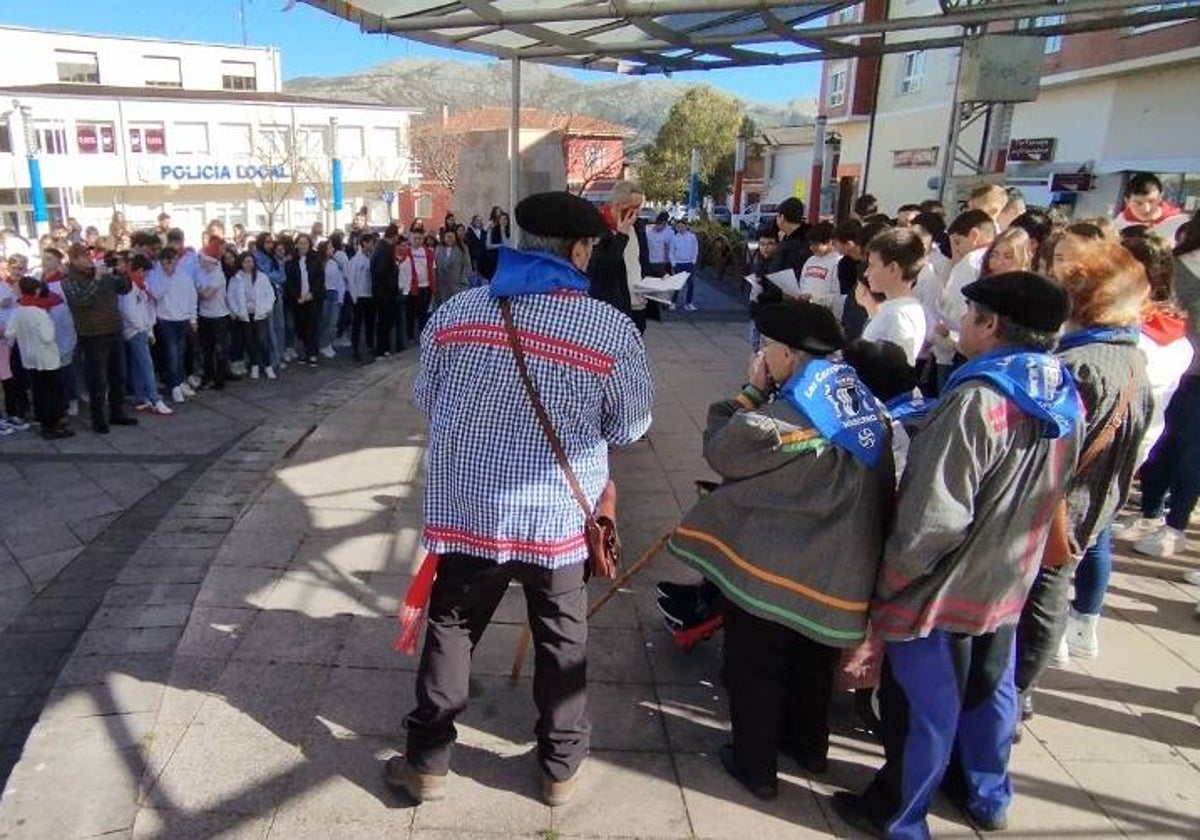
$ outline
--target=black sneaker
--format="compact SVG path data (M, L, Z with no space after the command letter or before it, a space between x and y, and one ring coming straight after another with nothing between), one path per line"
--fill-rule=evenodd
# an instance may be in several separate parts
M778 780L762 781L751 781L736 767L732 744L725 744L719 748L718 755L722 765L728 774L740 783L755 797L764 801L770 801L776 799L778 795Z
M109 421L110 425L123 426L134 426L138 425L138 420L135 418L122 415L111 417Z
M872 837L886 838L886 826L876 821L869 812L865 797L846 791L837 791L832 795L830 803L833 811L847 824Z

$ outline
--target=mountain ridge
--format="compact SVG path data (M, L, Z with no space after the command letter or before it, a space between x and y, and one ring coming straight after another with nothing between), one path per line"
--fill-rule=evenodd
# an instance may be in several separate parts
M477 63L429 58L407 57L378 64L357 73L327 77L305 76L285 81L283 87L289 93L373 104L419 108L428 115L438 114L446 104L453 112L487 106L508 105L510 96L510 66L504 62ZM698 83L683 83L661 78L629 77L582 81L559 70L539 64L522 65L522 106L564 113L578 113L629 126L635 132L629 143L634 147L651 143L676 100ZM816 97L798 97L781 106L734 96L759 127L811 124L817 108Z

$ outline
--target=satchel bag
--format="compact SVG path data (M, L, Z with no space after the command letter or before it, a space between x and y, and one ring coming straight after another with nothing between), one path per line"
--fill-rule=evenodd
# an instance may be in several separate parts
M1051 568L1060 566L1075 559L1075 552L1071 544L1066 495L1064 490L1064 495L1055 509L1050 525L1041 563L1042 567ZM1129 381L1120 396L1118 404L1108 422L1079 460L1073 478L1083 474L1103 451L1111 445L1119 428L1127 418L1135 383L1135 374L1131 372Z
M522 343L515 327L509 299L500 299L499 304L508 340L513 352L518 372L531 405L558 464L567 481L573 496L585 515L585 537L588 553L587 576L608 579L614 578L620 563L621 547L616 524L616 486L611 480L607 482L593 511L571 467L564 449L529 374Z

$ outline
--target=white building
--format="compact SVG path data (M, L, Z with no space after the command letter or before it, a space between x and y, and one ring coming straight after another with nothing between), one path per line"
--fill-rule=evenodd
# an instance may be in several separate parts
M328 226L347 223L358 206L370 207L372 221L388 219L387 202L413 179L407 145L410 110L297 97L281 93L280 51L273 47L244 47L46 32L0 26L0 54L5 56L4 84L0 87L0 225L30 234L33 228L26 137L30 138L38 157L52 224L70 216L105 233L114 212L121 212L134 227L151 226L160 211L171 213L172 223L194 236L209 219L244 223L249 230L304 228L319 220ZM333 218L330 164L335 151L343 166L344 208Z
M1073 207L1076 215L1110 215L1120 204L1124 183L1131 172L1148 171L1160 174L1168 197L1192 211L1200 205L1200 146L1196 139L1195 91L1200 85L1200 22L1195 19L1046 38L1038 100L1015 105L1005 183L1021 187L1030 203L1045 205L1057 201ZM897 52L885 56L826 60L823 71L821 109L842 141L838 173L844 196L868 192L878 197L881 210L892 214L901 203L937 197L936 182L944 159L958 67L958 49ZM832 23L925 15L938 8L935 0L907 0L903 3L869 0L831 16ZM1094 175L1091 190L1050 192L1051 176L1083 172ZM889 32L888 44L932 36L953 36L956 29ZM982 143L983 120L978 121L959 138L963 148L978 149Z

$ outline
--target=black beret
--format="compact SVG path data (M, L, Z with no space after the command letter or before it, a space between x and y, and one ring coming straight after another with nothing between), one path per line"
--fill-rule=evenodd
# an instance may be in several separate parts
M886 402L898 396L911 392L917 385L916 369L908 363L904 350L898 345L890 341L874 341L859 339L848 344L843 351L843 360L854 368L860 379L877 398Z
M579 239L599 236L606 232L607 227L598 209L587 200L566 192L555 191L533 194L519 201L514 210L516 222L519 228L533 235L566 239Z
M754 316L755 323L762 335L795 349L819 356L827 355L841 349L845 343L844 335L836 318L829 309L811 302L792 299L764 304L756 308Z
M1045 333L1056 333L1069 315L1069 299L1065 290L1058 284L1040 275L1024 271L1013 271L994 275L980 279L964 287L962 293L968 300L976 302L1026 328Z

